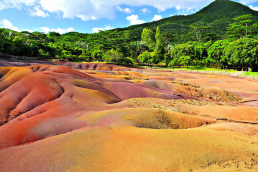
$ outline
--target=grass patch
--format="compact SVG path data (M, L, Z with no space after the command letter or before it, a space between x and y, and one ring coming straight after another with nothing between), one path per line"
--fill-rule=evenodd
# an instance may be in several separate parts
M245 73L241 74L242 76L247 75L254 76L258 76L258 72L243 72Z
M165 70L176 70L174 71L181 70L187 70L194 71L192 70L197 71L205 71L210 72L208 71L213 72L223 72L223 69L208 68L204 67L198 67L198 68L195 66L190 66L187 68L179 68L163 67L154 67L154 69ZM227 73L234 73L238 72L238 71L231 69L232 70L227 70ZM142 67L146 67L148 66L144 66Z

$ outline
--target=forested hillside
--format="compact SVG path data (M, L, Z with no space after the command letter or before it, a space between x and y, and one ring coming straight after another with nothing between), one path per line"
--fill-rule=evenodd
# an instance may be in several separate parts
M210 49L219 43L216 42L222 40L224 46L240 38L257 40L257 30L258 12L251 9L241 4L227 0L217 0L212 3L198 12L194 14L186 16L175 16L167 18L154 22L131 26L126 28L121 28L90 34L72 32L61 35L55 32L51 32L47 34L36 32L31 33L24 31L20 33L4 28L0 29L0 51L7 55L11 55L37 57L41 59L50 58L68 59L71 61L102 61L127 64L134 64L135 62L149 64L154 64L161 63L169 65L214 65L220 67L223 65L232 65L236 67L239 62L234 63L227 60L223 49L220 57L213 56ZM247 66L248 62L245 63L240 66ZM258 62L253 59L252 63ZM224 58L222 60L217 58Z
M238 3L228 0L216 0L209 5L198 12L194 14L185 16L174 16L167 18L163 19L159 21L138 25L128 27L126 30L133 30L133 34L134 32L139 40L143 29L143 28L147 28L151 29L155 32L157 26L159 26L162 33L167 33L172 34L174 38L172 41L178 43L184 42L184 39L180 38L183 35L188 33L192 29L188 26L193 23L200 22L213 25L207 32L214 33L220 39L227 37L225 27L228 27L230 23L232 23L234 18L247 14L252 14L254 17L254 22L258 21L258 12L253 10L248 7Z

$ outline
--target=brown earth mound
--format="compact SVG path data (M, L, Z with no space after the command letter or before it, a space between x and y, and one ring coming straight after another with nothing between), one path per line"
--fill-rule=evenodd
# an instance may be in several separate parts
M67 66L74 69L89 70L93 70L110 71L126 71L137 70L136 68L134 69L126 67L122 67L117 65L112 64L100 63L73 63L69 62L65 64Z
M49 61L23 61L11 62L13 61L9 58L7 59L10 61L5 61L1 59L0 60L0 67L16 66L19 67L30 66L42 64L49 65L53 65L56 63Z
M62 127L67 123L63 117L64 125L58 126L53 123L47 123L52 130L39 130L33 131L36 126L44 126L46 120L48 121L52 118L56 118L72 115L79 111L99 110L109 108L110 104L131 98L142 97L149 97L169 99L181 99L190 97L172 92L149 87L138 84L123 82L105 82L91 76L64 66L54 66L36 65L38 66L20 67L4 67L0 69L1 77L0 109L1 125L8 123L0 128L0 133L4 140L0 140L0 147L5 147L18 145L46 138L50 135L60 134L69 131L86 126L88 125L82 122L80 126L70 125L67 127ZM66 120L70 120L69 116Z
M158 129L179 129L196 128L201 126L210 124L216 121L213 119L203 117L188 115L176 112L172 112L167 110L161 109L145 108L140 110L137 108L124 108L122 109L110 110L106 111L96 112L91 112L83 114L78 118L86 121L88 125L92 127L97 126L133 126L141 128Z
M197 98L209 100L217 102L221 102L236 103L240 102L242 99L238 94L218 88L214 87L202 87L194 85L187 83L177 81L169 82L157 80L151 80L147 81L143 81L142 84L157 88L165 89L166 90L170 90L192 96Z

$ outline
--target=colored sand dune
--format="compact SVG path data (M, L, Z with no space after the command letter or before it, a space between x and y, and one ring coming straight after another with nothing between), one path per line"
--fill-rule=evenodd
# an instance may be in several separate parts
M258 165L258 105L257 82L239 78L194 74L182 72L166 72L124 67L111 64L95 63L84 63L80 64L70 63L60 65L32 63L34 64L0 62L0 96L0 171L8 172L13 171L168 171L258 171Z

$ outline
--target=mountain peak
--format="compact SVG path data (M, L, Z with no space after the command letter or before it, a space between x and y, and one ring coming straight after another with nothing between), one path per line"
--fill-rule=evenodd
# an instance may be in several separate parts
M210 17L214 17L217 18L217 16L220 16L220 18L234 18L243 15L247 14L251 14L255 16L253 17L256 19L258 19L258 12L253 10L246 6L240 3L231 1L229 0L215 0L215 1L208 5L198 12L195 14L199 15L203 15L208 14L213 16Z

